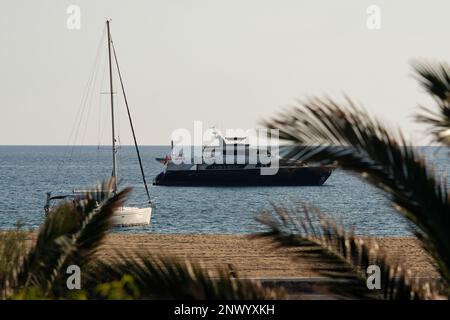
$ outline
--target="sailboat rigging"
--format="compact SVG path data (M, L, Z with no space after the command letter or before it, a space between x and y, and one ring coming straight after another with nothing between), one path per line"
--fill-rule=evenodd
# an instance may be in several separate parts
M109 80L111 121L112 149L112 170L111 175L113 183L112 190L113 194L117 192L117 156L115 124L115 116L113 82L113 56L119 78L121 87L122 95L123 95L133 139L142 178L148 200L148 204L142 208L138 207L120 207L115 213L112 218L112 222L114 226L131 226L146 225L150 224L151 215L154 207L149 191L146 180L139 148L133 124L123 81L119 66L117 55L112 39L110 29L110 20L106 21L108 49ZM51 193L47 193L47 201L44 209L47 215L50 212L52 200L59 200L74 197L77 192L74 191L73 194L52 197Z
M114 57L118 73L122 91L129 121L130 126L132 133L133 138L136 151L143 181L144 186L146 191L146 193L149 203L151 203L152 202L150 196L147 183L146 181L145 174L143 169L142 160L139 149L133 124L129 107L127 97L125 91L121 73L120 70L116 53L114 46L112 44Z

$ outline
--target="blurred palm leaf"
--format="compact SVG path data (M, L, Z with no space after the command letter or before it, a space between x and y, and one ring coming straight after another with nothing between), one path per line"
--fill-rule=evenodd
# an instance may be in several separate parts
M46 293L58 291L60 286L65 286L57 281L65 274L65 267L72 264L77 265L81 268L88 264L102 242L103 238L111 228L111 218L115 210L122 205L130 189L126 189L114 195L111 194L113 180L111 180L70 203L66 202L58 207L49 214L40 230L35 244L21 265L18 275L16 288L35 286L40 287Z
M439 63L415 62L413 65L418 81L426 91L434 97L438 105L439 110L438 112L422 107L422 113L416 116L416 120L431 125L432 127L432 131L436 141L444 144L450 146L450 69L448 65L444 63Z
M302 107L293 107L266 123L267 127L280 129L280 138L292 143L290 147L285 149L286 157L292 160L315 161L327 164L334 163L344 169L359 173L371 183L387 193L397 209L417 226L416 234L438 265L438 269L446 283L450 285L450 223L450 200L445 179L436 176L433 170L426 165L424 158L408 145L401 133L394 133L386 128L384 123L373 118L364 110L347 98L347 105L341 105L330 99L313 98L306 101Z
M347 233L342 226L337 225L334 221L322 214L318 209L300 203L293 209L273 205L273 211L266 211L255 217L258 221L269 227L269 231L257 234L256 237L269 237L281 246L293 246L299 248L298 257L313 260L317 272L334 280L328 287L331 292L345 298L370 299L406 300L415 299L434 299L438 297L435 289L438 285L419 281L409 276L408 271L397 262L390 262L375 241L367 242L351 233ZM368 290L366 270L371 264L380 267L380 289Z
M263 299L284 297L280 290L265 289L257 282L232 278L228 271L218 269L218 276L214 277L198 265L165 257L139 255L135 258L121 254L118 262L110 264L95 259L95 255L111 227L111 218L115 210L123 204L130 189L126 189L116 194L111 194L113 179L70 203L65 202L50 212L40 230L34 245L26 256L21 258L19 263L5 273L10 289L6 296L19 299L66 298L92 298L96 299L141 298L167 299L172 298L209 299ZM82 271L82 291L71 291L67 289L65 281L66 275L66 267L73 264L79 266Z
M12 293L12 287L14 283L14 279L16 278L16 266L21 264L23 259L26 254L26 241L27 233L23 231L21 222L18 222L16 227L14 230L4 231L0 232L0 299L4 299Z
M97 281L108 282L120 280L125 274L131 276L142 298L147 299L211 299L215 300L232 299L277 299L285 297L281 290L263 288L260 283L243 279L233 279L226 269L217 269L217 275L212 275L210 271L206 271L197 264L168 257L149 254L140 254L131 259L129 255L122 255L118 262L112 263L99 262L89 273L88 278L92 280L90 286L94 286Z

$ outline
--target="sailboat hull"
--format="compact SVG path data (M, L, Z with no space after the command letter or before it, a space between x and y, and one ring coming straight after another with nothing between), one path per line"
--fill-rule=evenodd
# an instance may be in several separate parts
M153 208L151 207L144 208L132 207L121 207L116 211L112 217L113 226L118 227L146 226L150 224Z

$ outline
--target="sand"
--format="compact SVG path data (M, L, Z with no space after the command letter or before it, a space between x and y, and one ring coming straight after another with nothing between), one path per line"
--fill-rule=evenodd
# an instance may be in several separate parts
M298 248L276 248L268 239L253 239L247 236L239 235L208 235L154 234L121 234L115 233L108 236L99 254L101 259L109 260L115 258L117 251L129 255L139 252L170 255L179 258L188 258L200 263L206 268L213 270L218 267L227 267L230 263L237 272L239 277L246 278L268 278L272 279L306 277L314 277L319 276L312 268L318 264L308 259L298 259ZM416 277L435 278L437 274L429 256L421 247L419 241L412 237L387 237L376 239L382 248L386 250L391 258L401 259Z

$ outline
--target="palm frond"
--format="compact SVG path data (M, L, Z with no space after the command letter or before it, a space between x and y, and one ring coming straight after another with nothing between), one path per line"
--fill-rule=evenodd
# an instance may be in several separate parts
M20 266L17 279L16 288L20 289L32 286L41 288L47 294L59 290L60 285L58 281L65 273L64 267L75 263L81 268L85 266L101 244L104 237L111 227L111 218L115 210L122 205L130 189L126 189L114 195L111 195L112 181L109 181L70 203L63 203L49 214L39 232L36 242Z
M290 109L266 123L267 127L280 129L280 138L293 144L284 150L288 159L306 161L315 161L327 164L333 163L344 169L358 173L372 184L385 191L393 202L396 209L417 226L417 235L436 262L440 273L446 283L450 285L450 213L450 201L445 178L437 177L434 171L427 166L423 156L417 154L413 147L408 146L401 133L394 133L386 128L384 123L373 118L364 110L347 98L347 105L341 105L330 99L313 98L306 101L303 106Z
M283 291L265 288L260 283L249 280L232 278L227 269L218 269L214 276L211 271L207 271L197 264L168 257L142 253L132 258L128 254L126 257L122 255L116 263L99 262L96 267L92 268L87 276L92 281L86 285L93 288L99 281L107 283L120 280L125 275L129 275L133 279L141 299L214 299L218 300L227 299L277 299L285 297Z
M382 251L375 241L368 242L350 232L346 232L342 226L338 225L331 219L323 214L316 208L308 206L299 202L294 209L273 205L273 210L263 212L255 217L258 221L269 227L269 231L257 234L256 237L269 237L281 246L290 246L298 247L298 258L314 260L315 270L322 275L333 279L329 286L330 292L346 298L403 300L418 299L433 299L439 297L435 291L438 285L434 283L422 282L409 276L409 272L398 262L389 261L386 254ZM373 264L380 268L380 289L369 290L367 286L367 268Z
M436 100L439 110L437 111L422 107L422 112L415 117L417 121L430 125L433 134L437 142L450 146L450 69L447 63L427 62L414 62L413 67L416 73L416 77L423 88Z
M97 252L105 237L109 232L112 227L111 217L117 209L123 205L128 195L131 191L131 188L125 188L117 194L112 195L113 180L111 179L102 185L101 189L91 191L86 194L83 203L78 203L77 210L84 218L81 224L79 231L75 234L74 243L76 247L76 251L70 258L70 263L75 264L82 267L88 264L93 259L91 259ZM90 207L95 203L95 208Z
M0 232L0 299L4 299L12 293L14 281L17 275L15 274L17 266L21 264L26 254L26 241L27 233L22 230L22 224L19 220L15 229Z

